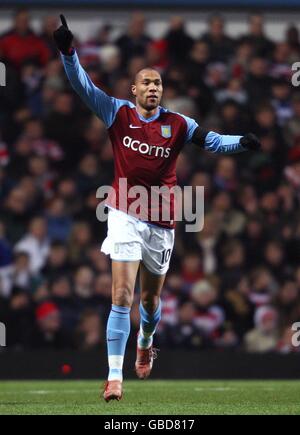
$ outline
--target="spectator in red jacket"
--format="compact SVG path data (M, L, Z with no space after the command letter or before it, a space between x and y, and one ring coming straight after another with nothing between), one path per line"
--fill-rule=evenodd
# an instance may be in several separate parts
M30 20L28 12L25 10L20 10L15 14L13 28L0 37L0 50L5 61L18 69L25 63L28 61L34 61L40 66L45 66L49 59L50 53L48 48L41 38L40 38L34 33L30 27Z

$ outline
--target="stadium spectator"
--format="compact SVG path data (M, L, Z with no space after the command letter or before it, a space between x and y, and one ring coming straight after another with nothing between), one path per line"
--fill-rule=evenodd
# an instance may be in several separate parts
M178 309L179 305L186 297L182 292L184 282L181 274L179 274L174 272L169 274L166 280L165 287L164 291L162 295L162 321L158 328L158 332L162 332L165 325L175 326L178 320Z
M15 14L13 27L0 37L0 50L6 62L18 69L22 67L26 61L30 61L36 63L40 66L45 66L49 59L50 55L49 51L43 40L34 33L30 27L30 18L27 10L24 9L19 11Z
M150 67L155 69L161 74L163 74L169 65L168 50L168 46L166 41L162 39L162 40L151 41L147 46L146 55L146 64Z
M73 226L70 234L69 243L69 257L73 265L76 265L83 261L88 259L88 250L92 240L92 236L90 227L88 223L84 222L76 222Z
M203 230L198 233L196 243L201 250L203 259L203 269L205 274L209 275L214 273L218 270L218 265L219 237L221 229L221 224L217 217L211 213L205 215L204 219L205 223Z
M187 60L188 54L192 47L193 43L193 38L186 32L185 28L185 24L181 16L172 16L170 21L168 33L165 35L165 39L168 45L168 52L170 60L172 64L179 64Z
M54 240L51 244L48 255L46 263L42 270L42 275L46 277L50 281L66 275L71 272L71 268L70 261L67 248L63 241Z
M201 40L207 43L209 47L212 60L215 61L225 62L228 61L233 53L234 47L234 43L231 38L226 35L225 30L225 26L224 19L219 15L215 14L210 17L209 24L209 28L208 32L201 36Z
M189 291L192 284L193 284L204 277L202 264L201 257L198 252L187 252L182 262L182 267L181 274L187 291Z
M288 119L286 124L285 127L285 138L289 146L295 146L300 144L300 96L298 93L294 93L291 99L292 111L292 116Z
M99 316L97 311L90 309L83 312L79 321L76 333L76 346L79 350L83 350L85 351L93 349L99 349L102 344L103 346L103 334L102 327Z
M291 50L289 44L284 42L281 42L276 44L274 48L273 53L272 63L270 67L270 75L276 79L281 80L288 83L290 82L292 73L291 68Z
M63 152L58 143L54 141L50 140L45 136L44 129L44 124L40 119L36 118L32 118L25 122L22 138L30 142L31 151L36 154L40 156L44 156L48 158L52 162L56 162L62 160L63 156Z
M27 198L25 197L25 193L23 189L16 187L10 190L2 203L1 212L1 221L3 222L7 239L12 243L16 243L24 234L26 230L29 219L29 214L27 210Z
M30 269L30 257L28 253L20 251L20 252L15 254L14 261L12 265L11 274L11 284L12 288L17 287L31 294L35 286L37 281L36 281L33 273Z
M274 303L278 311L279 315L279 319L281 328L284 329L291 325L295 322L299 321L299 307L300 299L299 288L296 283L290 278L289 280L283 281L282 285L279 290L277 295L275 296Z
M245 253L245 248L238 239L231 238L220 248L220 269L219 273L221 278L222 286L221 286L224 291L225 287L229 288L235 286L238 281L245 275L245 266L246 262Z
M251 290L249 296L250 301L257 307L259 307L270 304L272 300L278 289L278 284L275 280L273 276L270 272L266 267L259 266L253 270L250 279Z
M54 100L52 111L46 116L45 123L45 132L47 137L59 143L63 150L64 154L64 167L68 170L73 169L78 163L82 152L81 143L80 124L74 108L74 99L73 95L67 92L63 92L58 94Z
M245 83L245 87L249 100L250 104L255 104L256 108L259 103L263 103L270 98L271 84L270 76L268 74L268 65L267 60L263 57L256 56L251 58L248 73L246 77Z
M268 306L258 308L255 314L255 328L250 331L246 334L244 342L246 350L250 352L264 353L276 350L278 339L278 315L277 311L273 308Z
M80 311L82 310L82 307L87 308L93 306L94 284L95 277L92 269L88 266L79 266L75 272L74 279L74 291L77 303Z
M5 232L5 228L2 222L0 220L0 295L6 297L10 295L11 287L11 277L12 267L13 255L12 248L9 242L6 238Z
M48 235L51 240L55 240L59 241L66 242L68 238L71 231L73 222L71 218L67 214L65 208L65 204L63 200L59 197L53 197L46 208L45 216L47 221Z
M146 23L145 18L143 14L139 12L135 12L132 16L128 25L128 29L126 33L122 35L117 39L116 44L119 48L121 52L122 60L122 64L124 68L130 59L135 56L144 56L146 53L146 49L151 40L151 38L147 36L145 27Z
M249 16L248 25L248 33L241 38L242 41L246 41L252 45L254 50L254 54L264 57L272 56L271 55L274 45L273 43L265 34L265 28L264 17L260 14L255 13Z
M33 336L36 330L34 326L34 316L31 299L27 292L17 287L14 287L10 298L7 305L7 316L6 320L7 330L7 343L9 347L15 350L22 350L27 348L31 348Z
M262 254L261 249L265 242L265 235L263 231L263 222L259 216L249 216L242 236L242 242L246 252L246 258L247 268L253 268L258 265L262 263Z
M228 287L226 291L222 300L222 306L224 307L226 315L226 320L231 326L233 330L241 342L245 334L248 331L252 329L254 325L253 321L254 317L255 308L254 304L250 301L250 293L251 289L249 281L247 277L242 277L238 282L235 287Z
M37 275L41 270L46 263L49 252L49 240L47 236L47 225L45 219L42 217L35 217L30 221L28 233L17 243L15 248L15 252L23 252L28 253L30 260L30 269L33 274Z
M94 302L94 307L96 307L101 316L103 322L103 326L105 329L105 321L108 315L111 308L111 302L110 298L111 294L111 288L112 280L110 275L108 272L97 275L95 279L93 300Z
M293 112L292 111L290 93L291 95L291 87L288 81L284 79L277 79L273 81L272 90L272 104L276 112L279 126L284 126L289 120L292 116Z
M56 15L46 15L43 19L42 24L42 28L40 36L48 48L51 58L57 58L58 56L58 51L54 43L53 38L53 32L57 29L58 25L58 19Z
M76 328L78 320L78 314L77 310L76 303L73 296L71 286L71 282L68 276L60 276L50 282L49 288L51 301L56 305L60 313L62 330L67 332L70 336L74 335L74 331Z
M213 179L215 188L226 191L231 192L236 190L238 186L238 182L236 168L236 164L235 160L231 157L227 156L222 156L217 162L215 171Z
M187 301L179 307L178 316L178 322L174 325L167 325L163 331L163 333L159 335L159 342L164 346L173 348L175 346L187 349L193 349L208 348L212 346L211 342L201 330L195 325L196 307L191 301Z
M71 348L73 344L71 339L62 328L61 314L58 308L55 303L49 302L44 302L37 307L35 312L35 316L37 327L34 332L32 340L31 346L36 349L56 349Z
M288 44L291 51L291 60L296 62L299 58L300 52L300 47L299 32L297 27L293 24L286 29L286 43Z
M268 269L273 275L277 280L278 282L282 282L289 274L289 267L283 263L286 256L284 250L284 245L277 241L273 240L268 242L265 246L264 253L264 262Z
M201 280L194 284L191 290L191 299L195 305L196 312L194 318L194 324L198 329L206 338L209 341L213 344L215 340L220 337L221 331L225 317L225 313L222 307L217 304L218 293L217 290L216 285L209 281L205 280Z
M243 108L238 105L245 105L248 98L247 94L243 88L242 81L236 78L232 78L232 79L228 81L228 84L226 88L221 90L216 93L216 100L221 103L225 103L229 104L230 102L231 107L237 110ZM232 103L236 103L235 105ZM224 110L224 105L223 108Z

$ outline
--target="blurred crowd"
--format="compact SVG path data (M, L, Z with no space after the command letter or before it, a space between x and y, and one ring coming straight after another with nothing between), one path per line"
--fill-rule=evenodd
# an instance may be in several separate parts
M163 76L164 88L163 106L194 118L205 128L225 134L255 133L261 139L262 151L231 156L215 156L188 144L178 160L178 185L205 186L205 226L200 233L185 233L183 223L178 223L175 249L163 292L163 316L155 342L165 347L239 349L251 352L293 352L291 325L300 319L300 91L291 85L292 64L300 59L299 29L292 24L287 28L284 40L275 43L265 32L262 15L250 15L246 32L234 40L227 35L226 24L221 15L212 15L207 25L207 31L196 38L190 36L182 19L176 16L171 17L166 34L160 40L148 34L145 16L135 11L128 23L128 28L116 38L112 36L116 29L109 23L103 25L88 41L80 41L76 35L76 47L82 63L95 84L117 98L132 100L130 85L137 71L148 65L158 69ZM12 18L11 29L0 36L0 59L7 67L7 86L0 88L0 321L6 323L8 346L13 349L72 348L86 350L105 346L105 326L111 303L110 261L99 250L106 233L106 225L96 219L96 191L99 186L111 183L113 178L113 158L111 145L104 125L84 106L67 82L59 56L52 40L52 33L60 24L55 16L45 16L39 34L32 30L28 11L20 10ZM139 323L137 283L137 299L132 310L132 328L137 330ZM134 332L129 345L135 346Z

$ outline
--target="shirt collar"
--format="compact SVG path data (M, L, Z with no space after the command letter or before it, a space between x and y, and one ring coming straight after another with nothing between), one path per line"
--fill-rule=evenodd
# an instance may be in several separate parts
M160 105L157 112L157 113L150 118L145 118L137 112L137 114L140 120L147 123L155 120L159 117L162 111L164 111L164 110Z

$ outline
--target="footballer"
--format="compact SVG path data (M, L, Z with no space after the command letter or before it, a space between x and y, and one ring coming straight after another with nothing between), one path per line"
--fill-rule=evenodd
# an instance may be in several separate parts
M195 120L181 114L172 112L160 106L163 90L161 75L154 69L146 68L138 72L132 85L132 92L136 103L111 97L94 85L80 64L76 51L72 45L73 36L68 27L65 17L61 15L62 24L54 33L54 39L60 51L66 74L72 86L85 103L105 124L113 146L115 176L113 184L114 189L118 192L120 179L126 179L128 189L137 185L142 186L150 191L152 186L164 186L171 188L176 185L176 162L179 154L185 144L191 142L213 153L227 154L260 149L260 144L257 138L251 133L241 136L222 135L202 129ZM121 207L118 200L112 201L108 200L108 232L100 250L111 257L112 265L112 306L108 320L106 333L109 372L103 396L106 401L122 399L123 364L126 346L130 331L130 312L133 301L135 284L138 272L140 272L140 328L137 340L137 351L135 370L138 378L145 379L150 375L155 355L153 347L153 337L161 317L161 304L160 295L169 266L174 243L174 226L173 213L169 221L161 219L151 221L151 203L146 219L139 219ZM174 209L174 201L170 201L170 207Z

